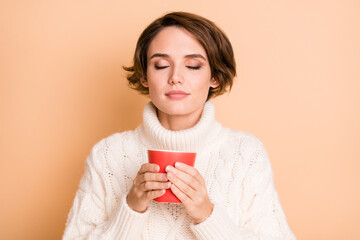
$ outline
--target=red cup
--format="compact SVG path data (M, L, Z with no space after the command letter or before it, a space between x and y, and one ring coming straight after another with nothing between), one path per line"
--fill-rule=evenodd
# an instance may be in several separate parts
M177 162L181 162L186 164L190 166L194 166L196 155L196 153L192 152L169 151L163 150L148 150L148 155L149 163L157 164L160 168L159 173L165 173L165 168L169 165L175 167L175 163ZM159 197L154 199L155 201L160 202L181 203L181 201L172 193L171 189L166 189L166 193Z

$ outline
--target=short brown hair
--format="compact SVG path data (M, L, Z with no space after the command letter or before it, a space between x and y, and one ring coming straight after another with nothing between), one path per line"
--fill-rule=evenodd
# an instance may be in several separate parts
M171 12L153 21L141 34L138 40L136 47L133 61L134 65L130 67L122 67L130 73L127 77L130 87L138 91L143 94L149 94L149 89L141 85L140 78L146 78L147 68L147 53L151 42L160 31L166 27L173 26L182 27L195 36L205 50L208 58L212 76L219 84L219 86L215 88L210 88L207 100L209 99L222 94L231 89L233 83L233 79L236 75L236 67L233 50L230 42L225 34L216 24L209 20L198 15L186 12Z

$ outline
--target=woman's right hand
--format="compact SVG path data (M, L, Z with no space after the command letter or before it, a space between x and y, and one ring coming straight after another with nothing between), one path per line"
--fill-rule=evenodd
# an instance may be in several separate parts
M161 196L165 193L165 189L168 189L172 186L168 179L166 173L158 173L159 169L159 166L155 164L145 163L141 167L137 175L133 181L133 184L127 196L127 203L129 207L135 211L140 212L146 212L149 202L153 199Z

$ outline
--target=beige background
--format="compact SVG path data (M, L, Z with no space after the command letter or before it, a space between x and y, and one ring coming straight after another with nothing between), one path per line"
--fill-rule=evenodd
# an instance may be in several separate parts
M276 187L290 226L299 239L360 239L359 217L360 187L360 145L360 1L228 1L200 1L188 0L176 1L94 1L2 1L0 6L0 239L60 239L80 179L83 173L86 156L97 141L115 132L134 128L141 123L142 109L148 99L127 88L122 65L130 65L138 35L150 22L167 11L181 10L194 12L215 21L228 34L236 53L238 76L232 92L215 100L217 118L226 126L251 132L264 142L273 165Z

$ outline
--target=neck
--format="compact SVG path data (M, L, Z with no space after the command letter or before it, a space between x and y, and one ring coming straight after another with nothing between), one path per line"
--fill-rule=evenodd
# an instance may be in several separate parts
M168 115L157 109L157 114L159 121L163 127L169 130L173 131L177 131L186 129L194 127L201 117L202 112L203 108L199 109L194 112L186 115Z
M165 117L164 113L159 113L154 105L150 101L145 107L143 115L143 124L138 128L140 132L139 133L140 139L148 149L154 149L197 152L201 151L221 133L222 125L215 120L214 107L212 103L209 100L198 113L192 113L189 115L183 116ZM184 123L181 123L181 119ZM168 130L170 129L176 129L174 130Z

